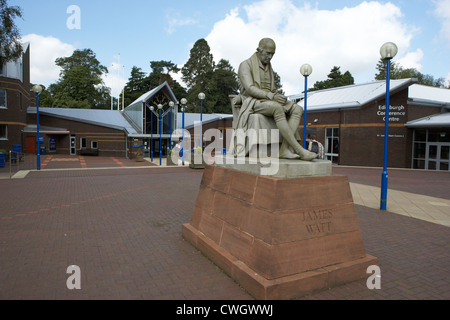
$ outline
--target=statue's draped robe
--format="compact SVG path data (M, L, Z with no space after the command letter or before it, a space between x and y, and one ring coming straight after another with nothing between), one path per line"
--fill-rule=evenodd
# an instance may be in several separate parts
M254 112L254 107L256 103L260 103L268 100L264 92L269 92L276 93L275 79L273 70L270 63L265 67L268 72L268 79L260 79L264 68L256 53L254 55L240 64L239 71L238 71L240 86L240 94L235 98L233 103L236 105L241 105L237 119L234 119L235 126L233 132L232 141L229 152L236 156L246 156L248 153L248 140L244 138L247 136L249 118ZM251 89L252 86L256 88L260 97L253 97L257 94L250 95L246 88ZM293 106L293 102L288 101L284 107L288 110ZM267 81L265 85L261 82L264 80Z
M256 53L251 57L240 64L238 75L239 75L240 85L240 95L235 98L235 105L241 105L238 118L233 120L236 124L234 129L232 143L229 151L236 156L245 156L249 150L245 151L245 139L238 139L237 134L245 136L247 132L249 116L254 112L253 109L256 102L262 100L250 96L245 88L244 83L248 81L247 85L253 85L260 89L261 89L261 77L260 66L261 64ZM269 68L271 88L271 92L275 92L274 77L273 70L269 62L268 68Z

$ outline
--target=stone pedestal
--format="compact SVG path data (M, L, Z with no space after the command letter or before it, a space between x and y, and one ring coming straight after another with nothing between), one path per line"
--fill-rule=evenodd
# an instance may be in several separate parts
M318 176L330 176L332 173L332 167L330 161L316 159L312 161L304 161L273 158L269 157L265 158L247 157L237 158L231 155L220 155L214 157L216 166L230 169L242 172L265 176L269 176L277 178L292 178Z
M259 175L236 170L218 165L206 166L191 222L183 225L182 229L183 237L208 257L257 299L291 299L319 290L325 289L369 276L366 272L368 266L378 264L377 258L366 254L363 243L347 177L343 176L331 176L331 162L330 174L292 178L283 178ZM296 161L300 167L306 163L301 161Z

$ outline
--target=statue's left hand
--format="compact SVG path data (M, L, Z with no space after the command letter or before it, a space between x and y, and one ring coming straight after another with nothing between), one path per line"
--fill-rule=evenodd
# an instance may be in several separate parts
M283 105L286 104L287 101L287 97L281 94L276 94L274 98L274 102L275 101Z

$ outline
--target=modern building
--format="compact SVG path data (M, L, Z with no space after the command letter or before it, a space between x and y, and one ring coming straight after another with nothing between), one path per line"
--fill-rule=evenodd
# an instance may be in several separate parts
M41 154L48 153L53 153L73 155L89 155L114 156L134 158L137 152L143 152L145 156L150 157L152 152L154 157L163 157L167 157L172 141L172 146L182 138L183 113L179 111L180 105L167 82L164 83L141 96L123 110L104 110L39 107L40 136L44 138L41 147ZM36 140L37 128L36 107L29 107L27 121L28 125L23 128L22 139L26 152L32 154L36 153ZM184 113L185 140L190 142L192 147L197 146L196 140L200 140L198 133L200 120L200 114ZM203 114L203 133L211 128L211 124L218 128L222 139L224 139L224 131L226 127L222 119L231 118L231 115ZM160 115L158 105L162 106Z
M162 155L166 155L166 148L169 144L171 126L176 129L176 118L177 112L176 108L172 108L172 120L169 105L172 100L176 106L177 100L166 82L144 95L123 110L105 110L58 108L39 108L40 135L44 137L44 152L76 155L80 154L91 155L131 157L136 153L150 148L150 141L153 133L154 153L160 155L159 134L162 131L161 139L162 143ZM33 140L36 135L36 107L29 107L28 112L28 125L24 131L26 150L30 153L36 153L35 144L33 147ZM151 112L149 107L153 106L156 111L159 104L163 105L160 122L158 111Z
M7 152L13 149L15 145L22 145L22 131L27 125L27 108L34 103L33 94L30 90L31 89L30 80L30 46L29 43L23 44L23 56L17 60L0 65L0 150Z
M385 81L375 81L369 83L348 86L318 91L309 92L307 102L307 135L316 135L318 141L324 144L326 158L341 165L383 167L385 119L386 115L385 96L386 85ZM389 118L388 161L388 167L440 170L449 170L450 128L450 90L416 84L416 79L403 79L401 80L391 80ZM288 97L304 107L304 94Z
M40 136L44 138L41 147L41 154L50 153L54 153L72 155L89 155L118 156L122 157L126 156L128 147L128 141L127 136L138 132L124 117L121 111L113 110L101 110L87 109L45 108L39 107L39 130ZM26 153L32 154L36 154L36 138L37 130L36 107L29 107L27 121L28 125L24 128L23 135L23 142Z

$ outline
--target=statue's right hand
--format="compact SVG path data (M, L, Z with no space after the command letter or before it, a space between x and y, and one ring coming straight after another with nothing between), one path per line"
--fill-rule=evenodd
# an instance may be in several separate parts
M242 99L241 95L237 95L233 98L232 103L233 105L238 106L242 105Z

